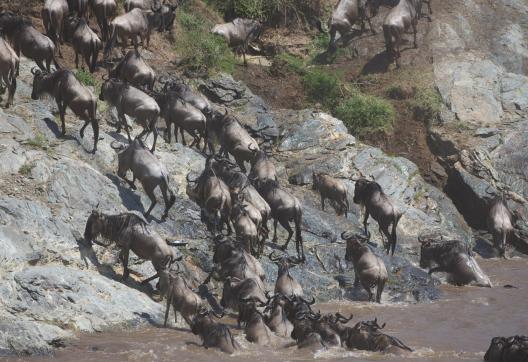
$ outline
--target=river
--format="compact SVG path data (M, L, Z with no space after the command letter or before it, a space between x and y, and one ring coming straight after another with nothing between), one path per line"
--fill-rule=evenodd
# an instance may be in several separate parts
M232 320L227 321L244 349L230 357L215 350L202 348L198 337L183 329L145 328L80 336L73 344L56 352L55 361L166 361L170 360L185 361L246 361L250 360L267 361L302 361L312 359L343 361L406 361L410 360L443 362L454 361L481 361L492 337L528 334L528 260L519 258L504 260L479 258L478 262L490 277L496 287L492 288L442 286L442 298L434 302L422 304L401 304L385 303L378 305L372 303L341 301L316 305L322 312L339 311L343 314L354 313L353 322L377 317L379 322L387 323L386 332L397 337L415 349L414 353L406 355L389 355L336 348L318 351L298 350L289 340L279 340L272 346L256 347L245 340L243 334L236 330ZM29 360L38 361L45 359L36 357ZM516 288L504 288L504 285L511 285Z

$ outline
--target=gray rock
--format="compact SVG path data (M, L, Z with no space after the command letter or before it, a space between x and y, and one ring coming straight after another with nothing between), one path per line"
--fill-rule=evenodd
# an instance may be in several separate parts
M475 136L486 138L497 134L500 131L496 128L478 128L475 132Z

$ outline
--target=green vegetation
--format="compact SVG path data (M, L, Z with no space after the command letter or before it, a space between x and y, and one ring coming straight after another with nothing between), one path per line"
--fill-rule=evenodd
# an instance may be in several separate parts
M175 45L177 53L182 57L182 66L186 69L197 72L203 72L208 73L216 71L221 71L229 73L233 73L236 62L234 55L223 38L210 33L210 29L213 27L214 23L199 13L186 6L178 11L176 23L179 24L177 32Z
M341 97L340 82L338 75L327 73L317 68L313 68L306 72L303 77L303 83L305 91L308 96L312 101L319 102L326 108L330 110L334 108L338 103Z
M32 172L30 171L36 166L32 163L26 162L20 168L18 172L19 172L19 174L27 176L28 175Z
M25 144L34 148L42 149L45 150L49 148L49 143L47 139L44 135L39 133L33 138L28 140L23 144Z
M84 69L78 69L75 73L76 78L83 84L87 86L97 87L98 83L97 81L94 77L89 71L85 71Z
M426 121L431 121L435 120L439 116L441 109L442 103L442 99L439 93L434 89L428 88L417 90L413 100L411 102L411 106L413 110L415 118Z

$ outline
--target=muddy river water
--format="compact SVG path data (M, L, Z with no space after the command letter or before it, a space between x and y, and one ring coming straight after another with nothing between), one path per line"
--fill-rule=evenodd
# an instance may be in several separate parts
M198 361L300 361L313 359L343 361L409 361L481 361L492 337L502 335L528 334L528 260L516 258L510 260L478 259L479 263L493 281L495 288L490 288L442 286L442 298L432 303L420 304L398 304L386 303L378 305L361 302L342 301L317 305L323 311L337 311L354 314L353 323L361 319L370 319L377 317L379 321L387 323L386 332L399 338L417 351L408 355L386 355L378 353L351 351L339 348L317 351L299 350L287 340L277 340L275 344L263 347L257 347L245 341L244 336L230 323L244 349L231 357L214 350L201 348L199 338L186 330L164 329L155 327L82 336L69 347L57 351L55 357L56 361L150 361L155 360ZM504 285L511 285L516 288L504 288ZM36 361L42 358L31 358Z

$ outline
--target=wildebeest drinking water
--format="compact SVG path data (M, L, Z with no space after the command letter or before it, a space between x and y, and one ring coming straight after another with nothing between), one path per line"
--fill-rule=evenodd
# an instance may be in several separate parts
M162 193L165 205L165 210L162 218L165 220L170 209L175 203L176 197L169 184L169 174L164 166L152 152L148 150L140 139L136 138L128 147L110 145L115 149L119 151L118 156L118 176L122 178L134 189L136 188L134 184L135 180L139 179L147 195L151 201L151 205L143 216L148 217L157 202L154 191L158 186ZM133 175L133 180L131 181L126 178L126 174L129 169Z
M377 182L368 180L362 177L356 181L353 202L365 206L365 213L363 222L365 235L371 236L368 231L367 222L370 215L378 222L381 236L385 235L387 239L387 243L383 240L388 255L392 249L392 256L394 254L397 238L396 231L398 223L403 213L399 212L393 203L383 191L381 187ZM389 226L392 226L392 231L389 233Z
M32 74L34 75L32 92L31 97L35 100L45 93L53 96L58 106L61 122L62 135L64 136L66 132L65 125L65 118L66 108L69 107L73 112L77 116L85 122L80 131L81 138L84 138L84 131L88 124L92 125L94 136L94 143L93 154L97 149L97 144L99 137L99 125L96 117L97 99L90 89L83 85L79 81L70 70L62 69L49 74L36 69L32 69Z
M178 259L172 246L167 243L147 222L144 217L132 212L127 212L115 215L111 215L103 213L97 210L93 210L88 218L85 229L84 236L85 242L89 243L90 247L94 243L103 247L107 247L114 243L121 249L119 257L123 264L123 281L129 277L128 261L130 249L140 258L150 260L156 272L154 276L147 279L143 282L149 281L157 277L162 269L167 268ZM103 243L96 240L99 236L108 240L108 243Z

